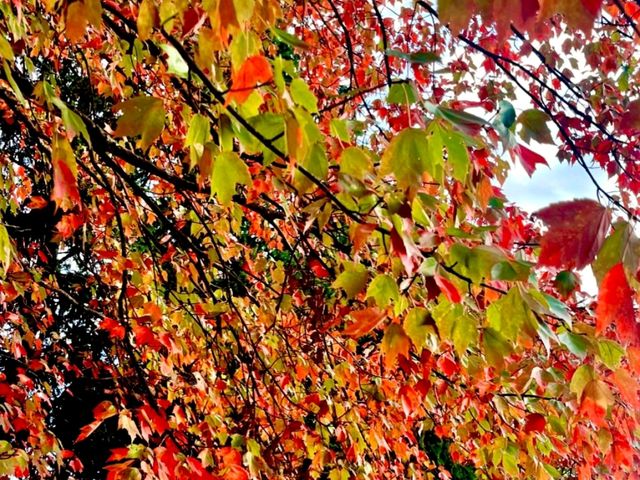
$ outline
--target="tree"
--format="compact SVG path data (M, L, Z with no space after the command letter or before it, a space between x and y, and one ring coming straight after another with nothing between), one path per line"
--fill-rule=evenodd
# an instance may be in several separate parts
M16 0L1 4L0 161L1 166L0 295L2 318L0 361L0 476L28 478L201 479L500 478L637 478L640 332L636 319L640 243L636 235L640 109L636 86L640 7L635 1L562 0L377 2L372 0L287 3L276 0L131 1L91 0ZM600 201L569 198L530 215L509 202L500 189L515 161L531 175L547 163L542 144L556 145L560 159L586 169L603 168L618 184L615 194L593 181ZM591 268L599 285L596 297L582 290L583 269Z

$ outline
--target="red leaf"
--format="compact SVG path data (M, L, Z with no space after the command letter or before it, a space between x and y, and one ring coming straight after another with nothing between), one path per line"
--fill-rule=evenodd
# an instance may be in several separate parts
M453 283L447 279L439 275L435 275L434 277L437 285L448 300L453 303L461 303L462 298L459 292Z
M63 137L56 135L53 141L52 155L53 173L53 187L51 197L58 207L64 210L70 210L76 205L80 204L81 200L76 178L77 171L77 167L73 151L67 139Z
M100 324L99 328L107 331L110 337L119 340L123 340L125 336L125 328L119 323L113 319L105 317Z
M70 214L63 215L60 221L56 224L56 228L58 232L62 239L66 239L70 238L73 234L84 222L85 218L83 214L73 213L68 213Z
M153 331L147 326L136 325L132 327L133 332L135 336L135 341L136 345L141 346L147 345L153 349L157 349L161 347L161 345Z
M529 176L532 176L538 164L548 165L545 159L539 154L534 152L528 148L522 145L517 145L514 149L514 151L518 157L523 167Z
M155 409L148 405L144 405L138 409L138 415L139 419L145 420L148 425L152 428L154 433L161 435L169 429L169 425L162 411L161 414L157 413Z
M41 196L32 196L28 201L26 205L29 208L34 210L36 209L40 209L45 207L48 205L49 201Z
M309 261L309 265L314 274L319 278L325 278L329 277L329 273L328 271L319 260L314 258Z
M548 232L541 238L541 251L539 259L539 265L569 269L581 269L588 265L595 257L603 243L610 226L611 218L610 212L594 200L582 199L553 204L535 213L548 227Z
M543 432L546 425L546 420L544 416L538 413L532 413L527 416L526 421L524 428L524 433L539 432Z
M633 302L633 292L628 283L622 262L618 263L607 272L603 279L598 296L598 304L596 310L596 333L603 333L611 324L615 324L616 335L624 343L638 344L640 339L638 328L635 318L635 314Z
M263 55L255 55L246 59L239 69L232 74L232 85L226 99L228 105L232 100L240 103L244 102L258 85L266 83L272 79L273 73L269 62Z
M640 130L640 100L636 100L629 103L626 110L620 118L620 124L619 128L622 133L633 133Z
M117 410L111 402L106 400L99 403L93 410L94 418L101 421L111 417L117 414Z
M395 228L393 228L390 235L392 250L399 256L408 275L412 275L420 263L421 255L419 250L413 241L408 236L399 234Z
M384 312L376 308L370 308L363 310L350 312L350 316L356 320L348 326L342 333L347 336L352 336L358 338L363 336L370 332L380 324L385 317Z

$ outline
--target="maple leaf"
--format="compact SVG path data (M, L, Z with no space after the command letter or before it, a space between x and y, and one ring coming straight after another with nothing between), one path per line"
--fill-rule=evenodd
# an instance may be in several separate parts
M463 300L458 290L454 284L446 278L439 275L435 275L435 281L438 286L442 292L449 301L453 303L459 303Z
M127 136L141 136L139 143L141 149L147 149L160 135L164 129L165 117L165 112L162 99L150 96L139 96L117 104L113 108L114 111L121 111L122 115L118 120L114 136L118 137Z
M620 130L625 133L632 133L636 132L640 130L640 100L636 100L629 103L626 109L620 118L619 125L620 123Z
M545 428L547 422L544 416L538 413L533 413L528 415L527 415L525 424L523 430L525 433L538 432L543 432Z
M241 104L249 97L255 88L270 81L273 77L273 72L270 64L266 57L259 55L253 55L246 59L240 67L232 74L232 82L230 90L226 97L226 103L228 104L234 101Z
M142 0L139 7L139 11L137 19L137 29L139 38L144 41L150 37L153 29L158 21L158 16L154 1L152 0Z
M640 343L640 330L635 318L635 312L633 302L634 291L629 286L623 264L619 263L610 269L604 277L600 286L596 311L596 333L603 333L610 325L615 324L616 335L622 342L636 344Z
M579 29L585 32L591 30L594 22L600 12L602 4L602 0L541 0L541 9L540 16L543 18L549 18L557 14L562 14L570 27Z
M123 340L125 336L125 328L119 323L113 319L109 318L110 317L105 317L99 325L99 329L100 328L107 331L111 337L116 339Z
M444 24L448 24L453 33L457 34L462 30L466 28L474 13L473 0L438 0L438 12L441 20Z
M238 184L247 185L251 184L251 176L245 163L236 152L224 152L216 157L211 174L211 195L215 194L220 202L224 205L230 204Z
M368 308L363 310L354 311L349 314L355 321L343 330L342 334L346 336L351 336L357 338L359 338L367 334L381 324L385 317L385 312L377 308Z
M518 145L513 149L519 159L521 164L529 176L531 177L536 170L536 166L540 164L549 166L544 157L534 152L528 148L522 145Z
M63 210L70 210L81 203L80 194L77 182L77 166L74 153L67 139L59 135L55 135L53 140L52 157L54 186L52 190L51 199L55 202L57 207Z
M411 345L411 341L405 332L402 326L398 324L391 324L386 329L382 340L381 349L384 355L384 364L387 369L392 369L396 364L400 355L401 356L408 357L409 350Z
M594 200L582 199L553 204L535 213L548 227L548 231L544 234L541 240L541 252L539 258L539 265L568 269L581 269L588 265L595 257L603 243L610 226L611 216L610 211Z

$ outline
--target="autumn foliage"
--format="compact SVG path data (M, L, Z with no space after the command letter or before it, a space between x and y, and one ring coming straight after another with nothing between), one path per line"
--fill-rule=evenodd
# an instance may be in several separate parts
M624 0L330 0L287 2L280 0L7 0L0 4L0 478L206 479L539 479L640 478L640 328L637 321L640 243L636 233L640 187L640 127L639 78L640 5ZM531 175L554 164L549 154L588 172L599 200L566 198L537 212L523 212L500 189L514 167ZM592 169L604 169L616 190L597 184ZM598 292L585 287L592 272Z

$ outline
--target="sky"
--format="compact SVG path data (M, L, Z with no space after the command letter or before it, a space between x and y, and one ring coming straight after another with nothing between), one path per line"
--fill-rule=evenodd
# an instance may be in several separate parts
M596 199L596 187L583 169L578 164L570 165L566 162L561 163L556 159L554 149L536 149L537 152L543 155L549 164L549 167L538 166L531 179L519 164L513 166L503 187L503 191L509 200L528 212L532 213L550 204L574 199L587 198ZM613 185L602 169L593 169L592 173L600 185L609 191Z
M513 166L503 187L503 192L508 200L528 212L532 213L553 203L575 199L589 198L596 199L596 187L583 169L578 164L570 165L566 162L560 163L556 158L555 147L541 147L534 150L546 158L549 167L539 166L530 178L519 163ZM589 267L579 272L583 291L592 295L596 295L598 291L596 280ZM614 184L602 169L593 169L591 172L600 185L608 191L614 191Z

